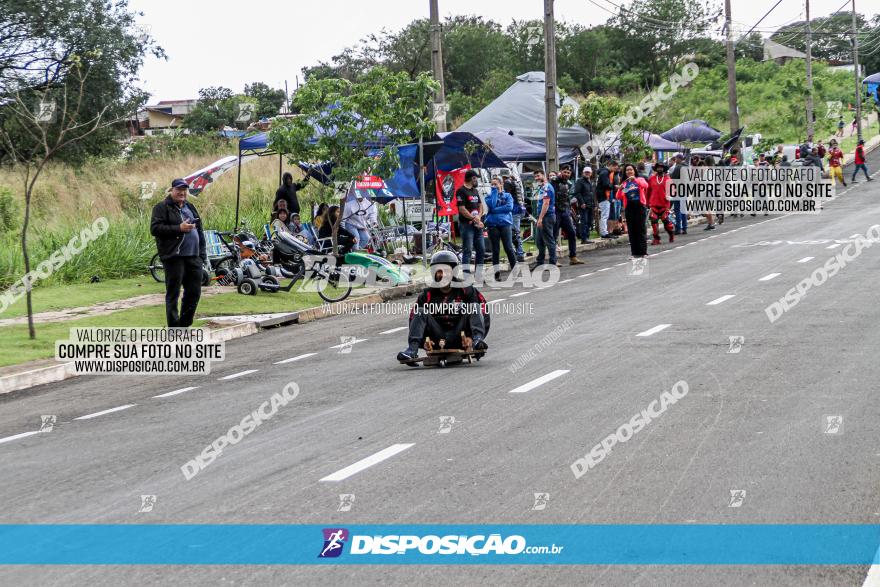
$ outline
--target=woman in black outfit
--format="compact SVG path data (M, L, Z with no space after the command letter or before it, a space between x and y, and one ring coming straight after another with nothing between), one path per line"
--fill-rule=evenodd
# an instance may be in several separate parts
M333 227L339 214L339 206L334 205L327 208L323 215L318 235L319 240L332 238ZM337 240L339 247L339 252L343 254L351 251L356 243L356 238L348 231L340 225L337 235Z

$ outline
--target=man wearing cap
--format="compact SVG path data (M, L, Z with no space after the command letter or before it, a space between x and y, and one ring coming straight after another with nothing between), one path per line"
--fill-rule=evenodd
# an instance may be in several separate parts
M194 206L187 201L188 185L183 179L174 179L167 197L155 205L152 212L150 230L156 241L157 249L165 271L166 297L166 316L168 327L191 327L200 298L204 267L207 262L206 243L200 217ZM178 314L178 302L183 287L183 298Z
M859 140L855 150L854 169L852 177L852 183L858 183L855 181L857 172L861 169L865 176L867 181L872 181L867 169L864 148L865 140Z
M594 222L594 210L596 206L595 187L592 182L593 170L588 164L582 171L582 177L577 180L571 193L576 200L579 219L578 229L580 241L584 244L591 243L590 236Z

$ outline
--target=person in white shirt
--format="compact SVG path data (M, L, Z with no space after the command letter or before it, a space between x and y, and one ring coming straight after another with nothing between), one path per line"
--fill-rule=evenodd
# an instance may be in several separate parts
M342 226L357 237L357 248L362 249L366 248L370 240L369 228L377 224L378 214L376 204L356 189L354 197L349 197L346 202L344 209Z

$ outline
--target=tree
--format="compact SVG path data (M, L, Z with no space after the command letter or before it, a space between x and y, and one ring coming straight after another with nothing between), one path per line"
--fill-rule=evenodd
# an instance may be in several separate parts
M599 157L602 152L609 148L618 147L622 152L639 153L645 149L645 143L641 131L628 124L619 124L620 120L625 117L632 106L627 102L614 96L604 96L591 92L580 104L577 111L564 106L560 116L560 122L567 126L578 124L587 129L591 136L591 142L587 149L588 158Z
M735 50L736 59L750 59L754 61L761 61L763 58L763 38L760 33L753 32L736 43Z
M244 90L245 96L256 100L256 109L255 116L258 118L270 118L278 115L286 100L286 96L284 90L278 89L274 89L262 82L256 82L245 85Z
M810 22L811 29L816 33L812 36L811 47L811 54L813 59L828 61L834 63L852 63L852 49L851 40L852 13L848 11L840 11L824 17L812 18ZM770 38L773 41L800 51L805 51L805 21L800 21L779 28ZM857 13L856 17L858 31L871 30L864 17Z
M392 73L381 66L368 71L357 83L342 79L309 79L296 93L294 100L299 113L297 117L281 120L269 132L270 147L289 156L290 161L333 162L329 179L335 184L342 208L351 181L366 175L389 176L400 166L397 145L409 142L415 137L427 137L434 133L431 104L437 85L428 73L419 74L413 81L405 72ZM340 213L333 227L333 246L336 251ZM376 143L380 136L386 147L376 149Z
M714 3L684 2L677 0L634 0L628 7L622 8L616 17L609 19L609 23L624 33L617 39L627 64L643 70L650 86L659 84L674 71L680 58L693 51L698 41L709 36L713 26L719 21L722 12L720 6ZM647 68L639 65L647 62Z
M136 21L138 14L128 10L125 1L67 0L8 0L0 3L0 102L11 100L13 93L30 89L48 89L61 87L74 61L88 69L82 102L78 105L81 117L92 118L109 106L105 114L115 119L133 114L146 97L136 86L138 72L146 55L165 57L164 52L146 31L139 28ZM80 163L90 156L117 155L120 127L107 126L68 145L54 156L70 163ZM21 151L30 151L33 146L25 144L32 139L27 132L14 137ZM13 157L4 149L0 148L0 162L11 162ZM9 121L0 119L0 126ZM13 130L7 126L6 133Z
M85 114L89 100L86 94L91 68L86 64L93 55L87 55L82 58L74 54L68 57L62 82L53 83L49 88L24 89L13 92L0 109L5 124L0 129L0 142L21 174L24 197L24 215L20 239L25 271L24 283L26 299L29 335L33 340L36 336L33 318L31 266L28 245L28 233L32 197L36 183L48 162L54 158L67 147L117 123L121 119L113 117L114 106L110 101L97 113ZM24 135L29 139L22 143L17 139Z
M129 12L125 1L69 0L12 0L0 4L0 163L8 164L21 174L24 204L24 213L20 239L26 274L24 280L30 338L36 337L33 320L31 270L28 241L32 193L48 161L59 159L77 163L92 155L105 153L114 148L119 123L145 101L145 96L135 85L139 69L147 53L162 57L164 53L147 33L136 26L137 13Z

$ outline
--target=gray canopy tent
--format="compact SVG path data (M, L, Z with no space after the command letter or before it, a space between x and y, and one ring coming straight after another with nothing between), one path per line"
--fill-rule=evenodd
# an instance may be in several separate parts
M528 72L517 77L513 85L487 106L459 127L458 130L476 133L499 128L512 131L517 138L545 143L545 107L544 103L545 81L544 72ZM579 148L589 141L589 133L582 126L558 127L558 147ZM570 105L577 109L578 105L572 98L560 99L557 93L557 106Z

